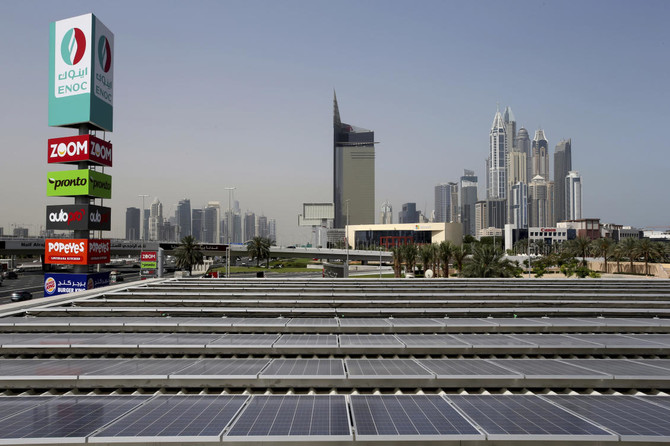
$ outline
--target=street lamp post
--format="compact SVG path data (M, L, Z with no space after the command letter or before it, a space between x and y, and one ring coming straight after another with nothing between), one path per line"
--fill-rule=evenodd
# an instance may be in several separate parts
M349 278L349 244L348 237L349 215L349 207L350 201L348 198L346 201L345 199L346 207L346 216L345 235L346 251L345 274L345 278Z
M229 192L229 199L227 217L227 226L226 230L227 236L227 243L228 245L226 249L226 277L229 278L230 276L231 246L231 240L230 233L231 235L232 225L233 219L231 213L232 213L231 206L233 191L236 190L236 187L227 187L223 188Z
M140 230L141 252L143 249L143 242L146 235L145 227L144 223L145 213L145 198L149 197L149 195L145 194L141 194L137 196L142 198L142 208L140 221L141 225Z

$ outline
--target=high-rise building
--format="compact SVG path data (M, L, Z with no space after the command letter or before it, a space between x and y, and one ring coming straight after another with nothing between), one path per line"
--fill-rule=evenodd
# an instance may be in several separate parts
M475 218L476 236L480 236L480 232L488 228L494 228L503 229L506 221L506 210L507 212L506 200L502 199L489 199L476 202L475 207Z
M565 181L565 220L578 220L582 219L582 188L581 177L577 171L569 171Z
M270 233L268 225L268 220L266 216L259 216L258 219L258 235L261 237L265 238L269 238Z
M126 209L126 240L140 240L140 209L134 207L130 207Z
M221 234L220 227L221 218L220 209L220 203L216 201L210 201L204 209L203 222L203 241L206 243L220 243L220 238Z
M272 242L276 242L277 241L276 220L274 219L269 219L268 222L268 237Z
M507 151L506 142L507 140L504 121L499 110L495 114L489 137L490 148L488 166L488 185L487 198L494 199L506 199L506 155Z
M510 191L513 186L519 183L521 183L527 186L527 155L524 153L515 149L508 152L507 171L507 180L508 178L507 190ZM508 223L513 223L513 219L514 215L512 211L512 208L514 201L511 197L510 193L508 193L507 201L508 203L508 208L507 215L509 220Z
M458 220L458 185L452 182L435 185L435 213L433 221L438 222L454 222Z
M380 224L391 224L393 223L392 212L393 212L391 203L387 200L382 204L380 212Z
M336 96L334 94L334 113L333 117L334 131L334 192L334 228L344 228L346 224L373 224L375 219L375 163L374 132L369 130L342 123L340 118L339 109Z
M256 235L256 218L255 213L251 212L252 211L247 211L244 216L244 241L246 242L252 240ZM260 221L260 216L259 219Z
M149 240L154 240L152 241L160 240L161 231L161 227L163 223L163 206L157 196L151 205L150 209L149 222Z
M474 236L476 235L475 217L475 206L478 199L478 177L474 175L474 171L465 169L463 175L460 179L461 201L461 208L460 213L463 226L463 234Z
M398 224L406 223L420 223L420 212L416 210L416 203L406 203L402 205L402 209L399 213L399 219Z
M531 143L528 132L525 128L521 127L519 130L515 141L516 141L515 147L517 151L524 153L526 156L527 173L526 174L527 182L529 182L532 177L532 156Z
M548 181L550 180L549 173L549 155L548 142L542 129L538 129L532 142L531 150L532 152L532 162L531 179L532 179L539 175Z
M233 217L233 237L232 239L233 243L243 243L242 236L243 235L242 230L242 218L240 210L235 210Z
M513 229L522 229L528 227L528 187L526 183L522 182L518 182L510 186L510 196L507 198L510 204L509 211L511 215L508 222L513 225Z
M572 169L571 148L571 139L566 140L561 140L556 146L554 154L554 180L555 184L554 193L554 217L557 222L567 220L566 207L566 178Z
M176 223L178 226L178 241L185 237L192 235L192 218L190 200L188 199L183 199L178 202L176 213Z
M149 225L150 213L150 209L144 209L144 217L142 221L142 227L143 225L142 232L144 241L147 241L149 236Z
M202 209L192 209L192 235L195 240L203 242L203 231L202 233L203 225L203 221L204 213Z
M516 120L512 111L508 105L505 109L503 116L503 121L505 126L506 144L506 151L513 151L516 147L516 143L515 139L516 133Z
M529 186L528 191L529 211L528 209L529 227L550 227L554 226L555 222L553 218L553 195L554 183L546 180L543 176L537 175L532 180Z

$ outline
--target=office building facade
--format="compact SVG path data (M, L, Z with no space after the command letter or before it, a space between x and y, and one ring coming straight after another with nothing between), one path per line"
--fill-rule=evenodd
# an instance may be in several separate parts
M474 171L465 169L464 174L460 179L460 192L461 196L460 200L461 206L460 213L463 226L463 234L474 236L476 235L475 215L475 206L478 200L478 178L475 174Z
M192 217L190 199L183 199L178 202L177 206L176 215L176 223L178 226L178 236L179 240L187 236L192 236Z
M433 221L436 222L453 222L458 221L458 184L452 182L435 185L435 213Z
M566 177L564 189L565 193L565 208L566 220L578 220L582 219L582 186L581 177L577 171L570 171Z
M244 241L246 242L252 240L256 235L256 218L255 213L249 211L244 214Z
M126 209L126 240L140 240L140 209L134 207L130 207Z
M554 217L557 222L566 220L568 218L566 212L566 178L572 169L571 146L571 139L560 141L556 146L554 154L554 180L555 184L554 193Z
M399 224L408 223L419 223L420 219L420 212L416 208L416 203L406 203L402 205L402 209L399 213L399 217L398 222Z
M534 178L539 175L548 181L550 180L549 171L549 158L548 141L543 130L542 129L538 129L532 142L531 149L532 154L531 157L532 165L531 174L531 178Z
M215 201L210 201L204 209L202 234L204 243L221 243L221 218L220 203Z
M506 145L507 139L504 121L499 110L495 114L489 137L489 155L487 163L488 171L488 185L487 198L492 199L505 199L507 182L506 177L506 156L507 150Z

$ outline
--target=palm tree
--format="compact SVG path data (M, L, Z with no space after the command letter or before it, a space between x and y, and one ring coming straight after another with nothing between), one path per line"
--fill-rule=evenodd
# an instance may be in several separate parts
M464 277L480 277L482 278L495 277L499 278L504 277L514 277L513 264L508 260L504 259L502 253L490 245L483 245L481 244L474 247L472 254L472 258L465 265L463 271Z
M647 238L643 238L638 240L635 252L636 256L644 258L645 268L645 275L649 274L648 268L648 264L650 260L654 260L660 256L661 252L656 244Z
M433 253L431 249L432 244L427 244L419 246L419 256L421 260L424 272L425 273L430 267L433 257Z
M401 246L396 245L391 248L391 251L393 255L393 263L394 277L399 278L401 273L401 269L403 261L403 250Z
M574 255L578 255L578 256L582 257L582 265L587 266L586 257L589 253L591 245L591 240L586 237L577 237L573 242L573 251Z
M462 276L463 268L464 263L465 259L469 253L468 249L462 245L454 247L452 254L454 260L454 264L458 270L459 276Z
M247 252L250 258L256 258L257 263L257 267L260 266L260 261L263 259L267 259L267 265L269 268L270 249L272 242L270 239L258 236L256 236L247 242Z
M591 247L595 255L604 259L604 268L603 272L608 273L608 258L612 253L612 239L608 238L600 238L593 241Z
M625 256L629 259L630 265L630 273L633 274L634 272L634 267L633 263L636 258L637 252L637 243L635 239L631 238L626 238L622 245L622 250Z
M403 250L403 256L405 261L406 267L406 273L414 273L414 269L416 264L416 260L418 255L418 247L413 243L408 243L410 244L403 245L401 249Z
M451 242L447 241L442 241L438 246L439 257L442 264L443 272L443 277L448 278L450 260L453 255L454 246Z
M620 262L624 255L623 249L621 244L617 243L617 244L613 246L612 252L611 254L612 258L616 261L617 267L617 273L620 273Z
M191 236L185 236L181 241L181 245L175 250L176 264L179 269L188 269L189 273L189 277L191 275L193 266L204 264L203 255L199 245L197 244L195 239Z

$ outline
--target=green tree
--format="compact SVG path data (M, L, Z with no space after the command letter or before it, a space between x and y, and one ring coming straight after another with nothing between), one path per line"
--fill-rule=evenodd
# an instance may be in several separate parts
M656 244L647 238L642 238L644 239L639 239L636 245L635 253L636 257L645 259L644 260L645 267L644 272L647 276L649 273L648 265L650 261L655 261L657 258L662 257L662 252Z
M195 239L191 236L185 236L181 241L181 243L175 251L176 263L177 267L181 269L187 269L189 272L189 277L192 273L193 266L204 264L203 254Z
M432 244L424 244L419 247L419 257L421 261L424 273L430 268L433 259Z
M464 262L469 253L467 247L463 245L453 247L452 255L454 259L454 264L460 276L462 276L463 270Z
M484 245L480 244L473 248L471 259L464 265L463 272L464 277L477 278L496 278L515 277L517 272L514 265L508 260L504 258L501 252L490 245Z
M454 246L451 242L447 241L442 241L438 246L439 257L442 265L443 273L443 277L447 278L449 271L449 265L451 258L453 255Z
M622 245L618 243L614 245L612 249L611 254L612 259L616 262L617 268L617 273L620 273L620 263L621 259L625 257Z
M405 262L406 268L406 273L414 273L414 271L418 254L418 246L413 243L410 243L402 246L403 253L403 257Z
M392 246L391 250L393 257L393 264L394 276L398 279L401 275L401 271L404 258L403 257L403 250L401 246Z
M637 243L636 239L630 238L626 238L621 245L622 247L623 254L628 258L630 266L630 273L633 274L634 272L634 262L636 258L637 254Z
M577 256L582 257L582 266L587 266L586 257L588 256L591 246L591 240L585 237L578 237L572 241L572 249L573 255Z
M604 267L603 272L608 273L608 258L611 256L613 248L612 245L613 244L612 239L608 238L600 238L593 241L591 247L596 257L602 257L604 261Z
M247 253L250 258L255 258L257 263L257 267L260 266L260 261L267 258L267 265L269 268L270 250L271 245L272 247L272 242L270 239L258 236L256 236L247 242Z

